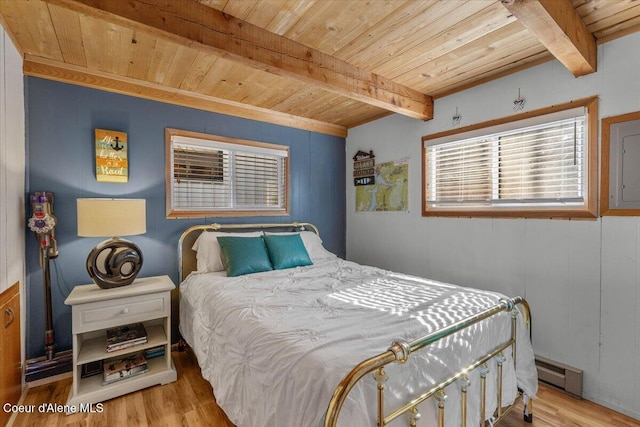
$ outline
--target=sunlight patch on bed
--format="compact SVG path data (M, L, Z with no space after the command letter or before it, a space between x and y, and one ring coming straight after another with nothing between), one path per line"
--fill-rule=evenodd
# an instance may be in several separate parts
M328 295L329 298L333 298L346 303L350 303L357 306L370 308L396 315L401 316L407 313L414 308L440 297L443 294L449 289L439 289L412 284L404 283L386 278L378 278L371 281L360 284Z

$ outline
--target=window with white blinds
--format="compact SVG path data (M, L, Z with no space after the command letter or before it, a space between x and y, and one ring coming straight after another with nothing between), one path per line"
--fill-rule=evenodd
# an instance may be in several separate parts
M176 134L168 135L167 157L171 164L167 166L168 176L167 213L169 217L244 215L279 215L286 214L288 207L288 164L288 147L278 145L232 139L201 134L195 136L191 133L186 136L175 130Z
M589 197L588 186L589 117L587 108L580 107L518 121L506 122L498 126L481 128L461 134L431 139L424 137L424 210L475 211L489 210L572 209L584 207Z

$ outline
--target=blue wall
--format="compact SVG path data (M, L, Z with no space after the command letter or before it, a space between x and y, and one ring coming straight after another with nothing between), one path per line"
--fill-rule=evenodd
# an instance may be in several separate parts
M166 127L286 145L290 146L290 179L291 215L287 217L269 217L268 222L306 221L318 225L326 247L341 257L345 257L345 142L342 138L151 101L30 77L25 77L27 135L27 192L50 191L55 193L54 208L58 219L57 234L60 256L52 262L52 299L54 326L58 351L71 348L71 311L64 301L74 286L91 282L84 267L88 251L103 239L76 237L76 199L83 197L114 197L143 198L147 200L147 234L129 237L140 246L144 256L141 276L168 274L177 284L177 243L182 231L192 225L219 222L265 222L265 218L212 218L183 220L165 219L165 140L164 131ZM42 277L35 237L27 231L26 261L27 275L27 359L44 355L44 303ZM98 183L95 176L94 128L123 131L128 133L129 182L124 184ZM26 211L30 216L30 205Z

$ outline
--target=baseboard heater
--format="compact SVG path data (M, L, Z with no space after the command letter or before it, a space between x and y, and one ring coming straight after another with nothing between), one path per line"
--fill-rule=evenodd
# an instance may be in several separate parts
M550 360L536 355L535 360L539 380L552 385L563 390L568 394L575 398L582 399L583 370L579 369Z

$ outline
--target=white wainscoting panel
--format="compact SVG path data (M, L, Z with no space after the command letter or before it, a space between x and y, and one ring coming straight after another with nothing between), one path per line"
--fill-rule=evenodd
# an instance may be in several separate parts
M607 217L602 220L602 291L601 354L600 377L608 379L601 384L598 397L611 402L613 408L635 407L636 411L640 410L637 396L636 381L630 381L631 378L638 377L638 355L637 351L638 319L638 249L639 243L638 226L638 218Z

